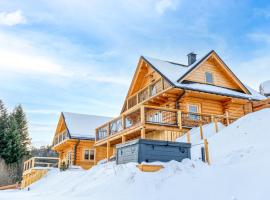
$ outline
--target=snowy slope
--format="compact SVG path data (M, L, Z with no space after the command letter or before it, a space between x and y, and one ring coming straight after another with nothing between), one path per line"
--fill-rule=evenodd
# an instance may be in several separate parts
M48 176L32 186L30 191L4 191L0 192L0 200L24 200L28 199L45 200L69 200L73 199L80 200L103 200L107 199L128 200L143 199L152 200L171 199L200 200L270 200L270 186L269 182L270 178L270 140L270 109L265 109L256 113L250 114L238 120L228 127L224 128L217 134L209 134L208 138L210 151L211 167L198 160L185 160L181 163L174 162L164 163L165 168L159 172L153 173L144 173L139 171L133 163L117 166L113 163L99 165L87 171L79 170L72 170L64 172L51 171Z

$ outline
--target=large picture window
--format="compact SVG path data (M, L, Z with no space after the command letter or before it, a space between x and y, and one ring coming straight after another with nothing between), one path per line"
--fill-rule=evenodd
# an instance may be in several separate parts
M85 150L84 151L84 159L87 160L94 160L94 150L92 149L87 149Z

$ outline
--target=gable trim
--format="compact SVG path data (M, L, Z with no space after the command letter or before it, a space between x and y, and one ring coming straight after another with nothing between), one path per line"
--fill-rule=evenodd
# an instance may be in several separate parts
M233 77L237 84L245 93L250 94L252 93L246 88L246 87L240 80L232 71L220 57L214 50L212 50L207 54L197 63L182 76L177 80L177 82L181 83L185 77L193 71L198 67L199 67L202 62L208 59L211 54L215 54L215 55L219 61L225 68Z
M70 134L70 132L68 126L66 122L65 117L62 111L61 114L62 118L63 116L63 120L66 126L67 131L69 138L72 138Z

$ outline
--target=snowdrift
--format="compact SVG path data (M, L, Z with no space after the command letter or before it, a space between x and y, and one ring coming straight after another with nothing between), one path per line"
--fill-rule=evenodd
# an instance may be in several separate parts
M58 170L50 171L48 175L42 180L31 186L30 191L6 191L0 192L0 199L3 200L24 200L28 199L47 200L62 199L69 200L73 199L80 200L86 199L91 200L131 200L136 199L159 200L169 199L202 200L270 200L270 187L269 183L270 177L270 156L267 154L270 153L270 109L265 109L258 112L250 114L238 120L229 126L221 129L219 133L209 134L208 139L209 143L210 157L212 165L208 166L196 158L191 160L187 159L180 163L173 161L169 163L161 163L166 167L159 172L151 173L145 173L138 170L135 163L132 163L118 166L113 163L99 165L87 171L80 169L69 170L64 172L59 172ZM195 150L200 147L194 147Z

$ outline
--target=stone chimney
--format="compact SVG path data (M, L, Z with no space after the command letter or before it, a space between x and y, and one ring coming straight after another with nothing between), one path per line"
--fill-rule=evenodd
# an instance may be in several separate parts
M188 66L192 64L196 61L196 54L192 52L187 55L188 57Z

